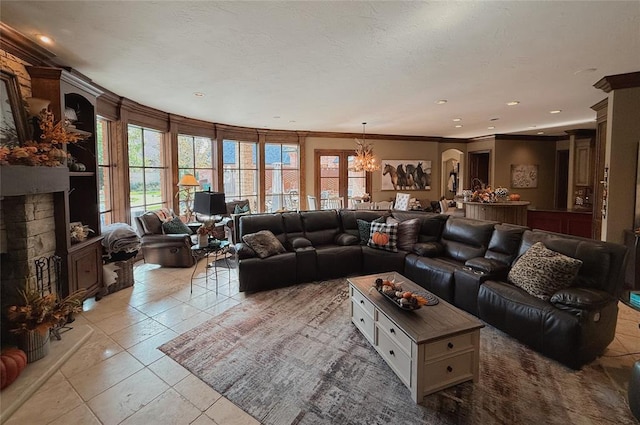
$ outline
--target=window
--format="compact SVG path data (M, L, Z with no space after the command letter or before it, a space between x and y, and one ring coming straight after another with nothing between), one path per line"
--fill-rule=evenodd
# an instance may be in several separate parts
M110 148L109 150L110 142L109 121L101 117L97 117L96 133L97 147L98 177L99 203L100 222L102 226L112 223L114 219L113 214L112 189L113 167L111 161Z
M128 130L128 145L131 217L133 223L135 217L140 215L147 211L167 207L168 203L163 194L163 188L165 184L163 138L163 133L155 130L129 125Z
M258 206L258 178L257 143L231 140L224 139L223 142L223 173L224 191L227 200L242 199L249 199L251 211L259 211Z
M191 193L191 200L193 200L193 192L203 190L212 190L213 180L213 146L211 138L188 136L190 135L178 135L178 182L184 174L193 174L200 184L200 188L190 189ZM184 211L186 208L185 202L186 198L184 191L179 191L179 199L180 211Z
M299 146L296 144L285 144L265 143L265 208L266 212L272 212L284 209L294 211L299 209L299 182L300 178L299 159Z
M320 200L320 209L325 209L328 199L341 198L344 208L353 208L353 198L357 198L362 196L366 193L371 193L371 184L370 177L365 171L353 171L353 162L355 158L353 150L316 150L315 155L315 165L316 186L315 196Z

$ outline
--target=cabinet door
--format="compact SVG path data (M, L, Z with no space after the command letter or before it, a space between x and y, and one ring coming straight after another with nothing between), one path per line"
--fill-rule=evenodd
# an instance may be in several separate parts
M591 169L591 148L589 142L580 142L576 143L575 156L576 159L575 164L575 186L591 186L591 181L590 177Z
M100 239L92 243L83 246L72 253L69 257L70 279L70 289L72 292L80 289L87 289L86 297L90 297L96 294L102 286L101 253L101 243Z

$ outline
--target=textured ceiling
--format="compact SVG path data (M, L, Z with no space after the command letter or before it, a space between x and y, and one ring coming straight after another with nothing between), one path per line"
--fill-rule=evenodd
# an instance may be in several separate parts
M56 54L58 63L71 66L113 92L160 110L203 120L234 125L279 129L360 132L365 120L368 133L454 137L471 137L497 133L557 134L567 128L594 128L595 113L589 108L606 96L592 85L604 76L640 70L640 1L536 2L247 2L13 1L1 0L1 20L34 40L37 34L47 34L56 41L46 48ZM515 107L505 105L511 99L522 102ZM194 97L194 92L203 92L205 97ZM447 104L434 103L446 98Z

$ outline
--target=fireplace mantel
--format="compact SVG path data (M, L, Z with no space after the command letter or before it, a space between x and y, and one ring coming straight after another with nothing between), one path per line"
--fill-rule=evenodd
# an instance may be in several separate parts
M0 196L19 196L32 194L61 192L68 191L70 187L69 182L69 171L67 167L25 166L21 165L4 165L0 167Z

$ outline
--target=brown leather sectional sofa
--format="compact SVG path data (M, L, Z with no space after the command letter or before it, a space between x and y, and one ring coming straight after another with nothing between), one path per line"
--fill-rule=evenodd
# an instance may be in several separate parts
M360 244L357 219L372 221L388 211L342 210L337 211L307 211L296 213L266 214L243 216L239 221L238 237L266 229L270 230L286 248L286 252L261 259L244 242L236 243L241 291L258 291L302 282L390 271L401 273L436 295L504 331L540 352L569 366L578 369L601 354L614 337L617 318L617 300L622 287L626 248L621 245L525 228L517 226L430 213L392 211L392 216L400 221L418 218L421 224L418 239L410 251L387 252ZM507 274L516 260L537 241L542 241L548 248L570 257L584 261L570 288L559 291L547 302L507 282Z

